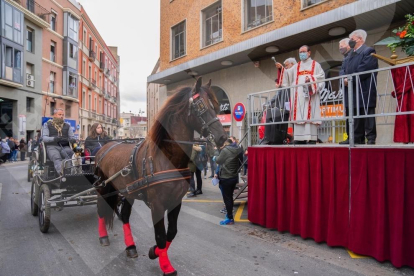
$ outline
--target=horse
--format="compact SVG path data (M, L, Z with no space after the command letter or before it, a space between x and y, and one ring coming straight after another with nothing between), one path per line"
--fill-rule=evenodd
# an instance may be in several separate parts
M193 87L185 87L177 90L165 103L157 115L156 119L145 140L137 144L111 142L107 144L97 153L95 174L102 179L101 186L98 190L98 221L99 239L102 246L110 246L106 227L113 228L114 212L119 201L119 193L126 197L121 208L120 217L123 223L124 237L127 256L131 258L138 257L135 243L131 231L129 220L134 200L143 200L150 209L154 226L156 245L150 248L148 256L153 260L158 258L160 267L164 275L177 275L177 271L171 265L168 255L168 250L177 233L177 223L182 201L188 190L191 175L188 166L192 148L191 142L194 138L194 131L207 138L213 144L220 147L228 137L217 117L219 110L218 101L211 89L211 80L204 87L200 76ZM164 215L167 210L168 226L167 232L164 223Z

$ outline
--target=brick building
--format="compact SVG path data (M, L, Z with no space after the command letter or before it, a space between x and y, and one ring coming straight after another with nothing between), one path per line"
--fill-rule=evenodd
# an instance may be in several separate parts
M117 137L117 129L119 125L119 86L120 60L117 47L108 47L86 12L82 6L81 11L81 18L79 40L79 70L80 80L79 84L80 102L80 137L84 140L88 135L92 123L99 122L111 137Z
M298 60L298 48L303 44L311 45L312 58L320 63L325 71L327 77L336 77L343 58L338 51L338 42L349 35L354 29L364 29L368 32L367 45L371 46L376 42L390 35L393 28L404 23L404 15L414 11L414 2L409 0L299 0L295 1L275 0L231 0L227 1L205 0L196 1L172 0L161 0L160 70L147 78L148 83L160 83L159 96L160 105L178 86L193 86L195 76L203 76L206 83L210 79L221 104L223 121L229 133L234 134L238 132L231 114L233 106L238 102L246 102L246 97L250 93L273 89L276 76L276 69L271 57L275 57L277 61L282 62L287 58L294 57ZM385 46L376 47L377 53L386 56L391 54ZM380 62L380 67L384 67L386 63ZM151 117L151 109L147 113Z

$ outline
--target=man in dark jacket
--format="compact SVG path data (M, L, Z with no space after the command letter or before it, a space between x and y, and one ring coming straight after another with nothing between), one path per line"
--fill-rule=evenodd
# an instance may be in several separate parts
M378 69L378 60L370 54L375 53L374 49L365 45L367 34L364 30L356 30L350 34L350 38L349 45L351 49L349 57L345 59L345 75L364 72L366 71ZM354 76L353 81L353 99L354 115L356 115L359 107L359 115L371 115L375 114L375 110L377 97L377 91L376 87L377 81L377 73L369 73L359 75L359 82ZM365 144L365 138L367 138L369 144L375 144L376 137L377 135L375 117L369 117L371 118L355 119L354 122L354 136L356 144ZM348 89L345 89L345 107L348 107ZM348 86L348 82L345 78L345 86ZM343 144L349 143L348 140L343 142ZM357 86L359 90L357 92Z
M64 113L62 109L55 109L54 112L53 119L45 123L42 128L42 137L43 141L46 145L46 149L48 157L54 164L56 170L59 174L63 174L62 167L62 159L71 159L73 154L74 154L70 146L69 142L75 143L73 131L71 127L68 123L64 122Z
M349 38L343 38L339 43L339 51L344 57L341 67L339 75L342 76L346 75L345 74L347 59L350 55L351 49L349 45ZM346 120L346 132L349 137L349 122L350 121ZM345 106L346 115L348 118L349 114L349 111L347 106ZM349 141L347 140L343 142L340 142L340 144L349 144ZM346 86L345 88L343 88L341 89L347 90ZM345 98L345 94L343 94L344 99Z
M241 164L240 155L242 153L242 149L235 145L231 139L229 139L225 142L225 146L222 149L219 155L214 157L215 161L220 167L219 177L220 181L219 184L222 191L223 200L226 206L227 214L225 220L221 221L219 225L227 225L234 224L233 213L233 194L235 187L238 182L238 170Z

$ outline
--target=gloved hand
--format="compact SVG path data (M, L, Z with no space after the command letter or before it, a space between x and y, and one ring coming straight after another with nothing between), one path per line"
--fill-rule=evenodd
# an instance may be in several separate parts
M63 137L54 137L54 142L58 143L62 141Z

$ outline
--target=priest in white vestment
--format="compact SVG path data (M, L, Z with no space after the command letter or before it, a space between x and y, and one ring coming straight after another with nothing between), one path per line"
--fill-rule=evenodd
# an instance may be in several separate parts
M320 96L319 92L324 89L325 83L323 82L315 84L305 84L312 82L325 80L325 74L320 64L310 58L311 52L309 46L304 45L299 50L300 62L296 64L288 70L283 71L286 75L283 79L282 87L293 86L303 84L305 85L294 88L291 88L290 99L290 121L293 121L294 125L294 140L296 144L316 144L317 138L317 129L321 122ZM312 122L304 122L308 120L312 120Z

